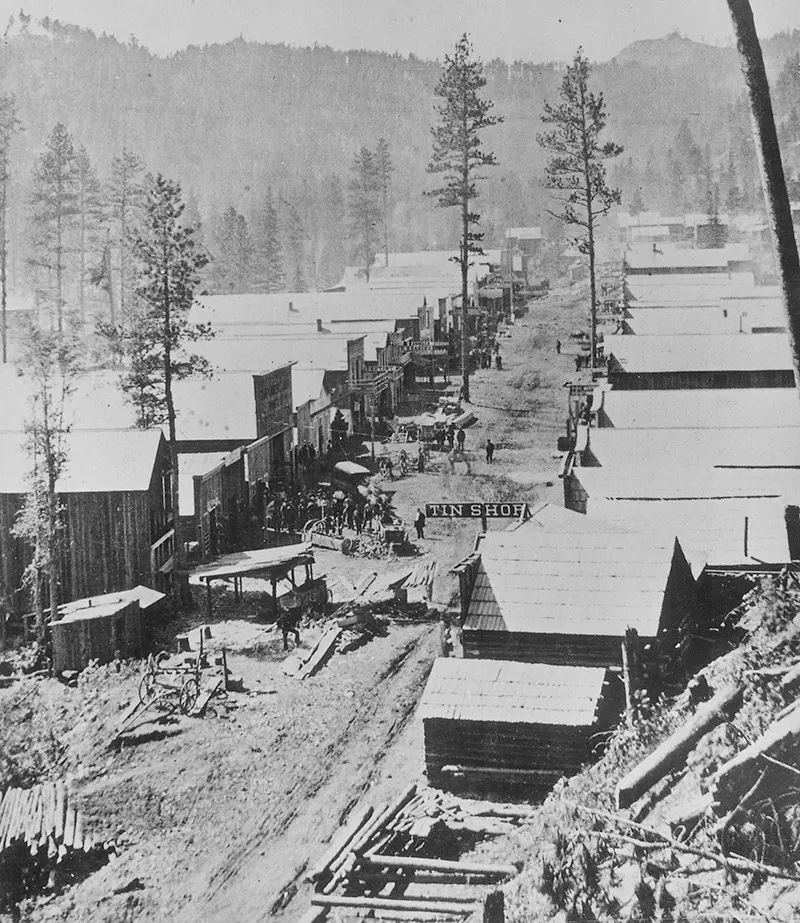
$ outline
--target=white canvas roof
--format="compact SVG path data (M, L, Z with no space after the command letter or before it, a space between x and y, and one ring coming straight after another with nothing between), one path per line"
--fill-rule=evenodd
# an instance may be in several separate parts
M722 335L645 336L615 335L605 337L605 353L614 358L624 371L634 373L792 370L791 354L787 334L729 334Z

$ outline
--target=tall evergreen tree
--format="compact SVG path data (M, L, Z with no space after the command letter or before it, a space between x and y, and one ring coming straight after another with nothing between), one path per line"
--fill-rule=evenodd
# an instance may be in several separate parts
M25 583L31 587L36 620L37 641L43 645L45 638L43 585L46 577L49 584L48 601L52 615L57 612L59 603L60 555L63 538L63 525L57 492L57 484L67 460L66 438L69 431L67 407L79 370L77 342L69 333L47 330L33 323L27 332L19 365L32 384L30 414L26 422L26 447L30 462L30 488L14 527L14 533L31 545L34 555L24 574Z
M560 207L558 212L550 212L576 230L575 238L580 251L588 257L590 285L591 361L594 367L597 359L597 299L595 265L596 255L596 227L599 219L621 201L620 190L608 188L604 161L622 154L622 147L612 142L601 143L600 136L606 124L606 109L602 93L595 95L589 88L591 68L580 47L571 65L567 67L560 89L560 102L556 105L545 103L544 123L554 127L536 138L541 147L551 155L545 169L545 186L551 190Z
M86 308L86 286L91 280L90 268L94 265L92 260L102 254L103 244L101 235L104 215L104 203L103 190L94 165L84 147L80 147L76 153L77 197L77 241L78 263L77 278L79 289L79 307L81 323L85 322Z
M287 248L291 259L292 273L290 291L295 292L307 292L307 287L304 274L305 256L306 232L300 213L294 205L288 203L286 223Z
M142 183L144 164L141 158L129 149L123 148L119 155L113 158L111 164L111 175L106 194L110 213L112 233L110 243L112 250L116 251L115 270L117 277L118 304L121 317L125 318L129 304L130 294L134 284L133 271L134 263L131 252L133 235L141 218L144 199L144 189ZM112 286L110 299L111 323L117 322Z
M33 270L38 298L49 304L55 311L58 331L62 332L66 303L67 288L72 274L72 255L77 220L79 191L78 162L72 137L64 125L59 122L54 128L42 153L34 164L31 199L31 254L28 261Z
M276 293L285 290L285 274L283 260L283 253L280 240L280 226L272 190L268 187L262 210L258 218L256 243L259 286L268 293Z
M251 290L253 277L254 248L246 218L230 205L218 220L215 233L215 252L212 268L213 283L216 291L220 293L243 293Z
M323 187L321 217L319 254L317 260L318 287L322 289L330 288L340 282L347 263L346 247L341 230L346 218L346 206L342 180L338 174L333 174L325 180Z
M11 174L10 167L10 154L13 135L22 127L16 115L17 110L15 97L9 94L5 94L0 97L0 329L2 352L2 363L7 363L7 295L8 243L7 220Z
M385 266L389 266L389 257L391 193L391 181L394 170L389 143L382 137L378 140L375 152L375 165L380 196L380 204L383 229L383 236L385 259Z
M353 235L355 256L359 267L359 274L364 276L368 283L377 250L381 217L380 195L381 193L379 175L375 155L364 145L354 157L351 169L352 173L349 188L349 211Z
M481 168L496 165L495 155L482 149L480 132L501 122L503 118L490 114L494 104L479 94L486 85L482 62L473 57L473 48L465 33L456 43L453 55L446 55L442 72L433 93L443 101L435 107L440 122L431 128L433 143L432 159L427 168L428 172L441 177L443 184L426 194L437 198L437 205L443 208L458 207L461 213L461 238L458 256L451 258L460 265L462 282L461 305L461 356L464 400L469 400L468 310L468 278L471 255L484 253L480 245L484 235L476 230L481 216L470 209L470 202L478 196L477 180L482 178L479 172Z

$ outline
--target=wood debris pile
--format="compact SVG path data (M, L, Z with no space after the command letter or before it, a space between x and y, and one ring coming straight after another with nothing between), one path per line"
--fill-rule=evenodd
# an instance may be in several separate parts
M63 782L41 784L29 789L8 788L0 800L0 910L51 885L57 871L65 880L94 871L106 861L112 846L98 841L85 828L82 815L72 802Z
M390 804L376 808L369 806L361 807L338 832L325 853L308 871L306 877L315 887L309 919L322 919L331 908L346 908L379 919L396 917L398 913L406 919L439 917L454 920L463 919L481 907L488 886L516 875L518 870L514 865L500 865L439 858L443 851L452 854L458 839L466 833L471 840L507 831L530 815L531 810L525 806L498 806L487 803L467 803L432 789L418 790L413 784Z

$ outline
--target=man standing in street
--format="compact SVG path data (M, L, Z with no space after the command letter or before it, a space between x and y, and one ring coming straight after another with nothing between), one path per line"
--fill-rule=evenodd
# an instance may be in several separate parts
M414 523L416 530L418 539L424 539L424 529L426 521L425 513L419 507Z
M490 438L487 438L486 445L486 459L487 463L492 464L495 449L495 445Z
M456 441L457 441L459 450L463 452L465 440L465 433L463 428L459 428L457 432Z

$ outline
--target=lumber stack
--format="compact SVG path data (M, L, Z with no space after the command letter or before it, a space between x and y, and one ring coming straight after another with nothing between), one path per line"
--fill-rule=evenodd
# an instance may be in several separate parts
M452 831L466 830L483 835L494 835L529 817L532 810L524 806L500 806L482 802L464 803L442 792L411 785L387 805L361 807L338 832L321 858L309 868L306 877L316 887L311 906L321 909L344 908L370 913L375 918L397 918L398 914L409 919L463 919L481 907L481 893L475 889L514 876L519 870L513 865L446 860L433 856L436 834L445 825Z
M27 789L10 787L0 797L0 909L7 900L19 899L27 889L43 886L52 870L63 865L73 874L83 869L91 870L104 861L108 853L108 844L97 841L88 830L81 813L73 802L63 782L47 782Z
M28 848L32 855L44 848L50 853L63 857L68 850L89 852L99 845L85 828L82 816L72 802L62 782L50 782L28 789L10 788L5 791L0 799L0 856L7 849L21 842Z

